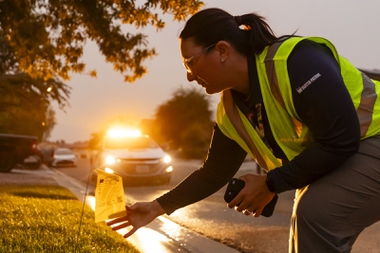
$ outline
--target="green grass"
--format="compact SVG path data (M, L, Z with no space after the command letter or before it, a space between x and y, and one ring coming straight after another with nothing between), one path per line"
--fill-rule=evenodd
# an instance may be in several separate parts
M17 186L0 186L0 252L15 253L25 252L26 253L57 252L73 253L96 252L135 253L140 252L118 234L113 231L103 223L94 223L94 212L87 206L85 206L81 223L83 204L69 191L65 188L54 186Z

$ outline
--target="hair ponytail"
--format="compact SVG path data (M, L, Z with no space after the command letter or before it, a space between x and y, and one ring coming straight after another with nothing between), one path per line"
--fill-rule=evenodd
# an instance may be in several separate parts
M264 48L277 40L277 38L270 27L264 20L264 18L254 13L246 14L239 16L233 16L225 11L217 8L209 8L201 11L192 16L187 22L179 37L184 40L185 39L192 38L197 45L207 46L222 40L227 41L233 45L236 50L243 54L255 53L257 54L261 53Z
M250 14L245 14L241 16L242 24L244 27L246 33L250 35L248 36L249 40L249 44L251 47L252 52L257 53L255 54L261 53L263 49L267 46L271 44L278 39L269 25L265 21L263 17L258 15L254 13L248 13Z

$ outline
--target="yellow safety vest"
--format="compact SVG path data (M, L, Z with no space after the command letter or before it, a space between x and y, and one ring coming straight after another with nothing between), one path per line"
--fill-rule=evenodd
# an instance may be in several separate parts
M309 130L301 121L294 107L290 82L287 67L287 60L293 49L300 41L307 39L327 46L333 53L340 67L342 76L357 112L360 125L362 139L380 134L380 82L371 79L366 76L344 58L338 55L337 51L331 42L323 38L317 37L293 37L284 41L278 42L265 48L261 54L256 56L257 71L264 104L267 111L268 120L275 140L288 158L290 160L303 151L312 140ZM234 140L264 169L269 170L281 166L281 161L277 159L264 143L243 113L235 105L229 90L225 90L221 93L221 98L217 108L216 120L219 127L226 136Z

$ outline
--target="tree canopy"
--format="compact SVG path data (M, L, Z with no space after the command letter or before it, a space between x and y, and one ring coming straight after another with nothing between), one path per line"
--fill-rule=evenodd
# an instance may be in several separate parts
M167 13L172 14L174 20L181 21L198 10L204 4L198 0L97 0L0 0L0 94L0 132L5 132L36 135L40 137L47 137L55 124L54 113L50 106L53 101L57 102L61 109L67 106L71 88L60 80L69 80L71 73L84 73L86 64L82 61L83 50L87 40L94 41L107 62L113 64L115 70L121 73L127 82L132 82L143 75L148 70L142 65L143 61L156 55L155 48L148 48L148 37L136 29L149 25L161 30L165 24L160 17ZM86 70L91 75L96 77L96 70Z
M16 72L15 74L9 75L5 74L0 76L0 108L0 132L7 133L35 135L42 139L48 138L52 130L56 123L54 118L55 113L50 106L51 100L55 100L62 108L67 102L67 97L71 91L68 86L56 79L50 79L45 81L40 78L31 78L28 74L21 72Z
M168 144L170 149L179 150L186 158L203 158L206 154L211 138L213 123L211 119L211 114L209 97L204 92L194 88L185 89L181 87L173 93L172 98L158 107L155 117L154 125L153 137L159 142Z
M113 1L107 0L13 0L9 1L0 1L0 29L13 51L18 62L18 70L28 73L32 77L42 78L46 80L57 76L67 81L72 73L82 73L85 69L85 63L81 61L84 46L87 39L95 41L101 53L105 56L105 60L113 64L115 70L124 75L125 81L132 82L146 73L146 69L141 63L146 59L157 54L153 48L147 48L147 36L138 32L137 28L149 25L162 29L165 25L156 10L160 10L163 14L168 13L172 14L174 20L180 21L199 10L203 3L198 0L148 0L144 1L124 0ZM130 25L132 31L124 32L121 25ZM96 70L91 70L90 74L96 76ZM142 4L137 6L136 1Z
M55 124L54 112L50 107L51 101L56 101L62 109L67 105L70 92L70 87L63 83L57 78L52 78L44 79L40 77L33 78L29 74L19 71L18 66L18 60L13 50L2 32L0 30L0 124L0 132L4 133L25 134L38 136L41 139L49 137L51 131Z

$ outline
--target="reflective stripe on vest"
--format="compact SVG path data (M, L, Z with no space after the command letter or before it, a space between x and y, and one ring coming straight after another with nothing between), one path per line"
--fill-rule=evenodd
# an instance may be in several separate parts
M344 68L354 68L350 62L345 59L341 57L342 75L351 97L353 100L354 106L357 112L358 117L360 124L361 137L362 139L366 138L380 134L380 98L379 100L380 92L380 82L369 78L363 73L358 70L355 71L356 76L347 71L343 71ZM362 83L362 86L355 85L355 83Z
M217 108L216 121L220 130L221 130L223 134L237 142L263 169L268 170L281 166L281 161L277 159L264 143L259 135L252 126L248 120L235 104L232 97L230 90L224 90L221 94L221 98Z

